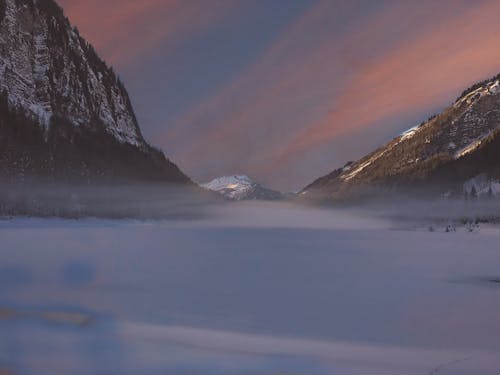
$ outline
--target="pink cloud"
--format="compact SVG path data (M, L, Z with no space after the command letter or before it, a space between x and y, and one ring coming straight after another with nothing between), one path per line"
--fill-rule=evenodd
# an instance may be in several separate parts
M466 85L498 72L500 68L500 51L492 47L500 42L500 26L495 20L500 7L499 3L489 2L478 5L467 11L449 15L447 19L419 32L411 40L402 40L387 52L368 60L366 64L357 71L355 76L349 83L340 97L335 98L331 113L319 122L307 124L284 149L280 157L299 154L316 145L325 143L341 135L385 121L393 120L412 112L420 112L459 94Z
M160 50L164 51L211 26L234 8L236 4L228 0L215 0L210 2L198 1L168 0L84 0L60 0L66 14L82 33L103 55L110 63L125 66L137 63L150 57Z
M295 161L315 148L323 146L360 129L403 118L410 113L420 113L444 104L472 82L499 71L500 53L495 47L500 38L500 25L495 20L500 4L493 2L470 3L457 1L443 1L439 5L402 2L390 7L383 8L353 20L349 27L340 31L335 28L338 17L350 17L350 7L323 0L286 29L253 64L236 79L194 106L163 136L164 143L178 149L176 158L195 173L220 168L222 163L230 174L240 168L263 179L279 170L293 170ZM189 143L182 142L190 132Z

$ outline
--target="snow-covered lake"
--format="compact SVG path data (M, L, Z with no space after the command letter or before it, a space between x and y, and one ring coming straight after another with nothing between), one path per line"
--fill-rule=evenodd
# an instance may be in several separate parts
M500 281L500 239L500 228L484 227L476 234L458 228L456 233L398 229L391 223L343 212L254 203L228 206L215 210L214 216L203 220L146 222L89 220L17 219L0 222L0 374L94 374L255 375L371 374L498 374L500 367Z

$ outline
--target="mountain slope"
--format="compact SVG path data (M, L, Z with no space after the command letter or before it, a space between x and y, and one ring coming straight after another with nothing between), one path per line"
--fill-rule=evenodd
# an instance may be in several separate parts
M467 90L449 107L440 114L405 132L385 145L357 161L349 163L329 174L316 180L302 191L302 196L319 196L331 198L343 198L377 192L382 193L395 190L408 191L427 191L433 193L446 189L456 193L461 193L465 181L482 173L490 179L500 179L500 75L491 79L481 82Z
M283 194L279 192L272 190L266 188L250 179L249 177L242 175L236 175L232 176L226 176L215 179L207 183L200 185L205 189L216 192L229 199L234 200L274 200L283 199Z
M52 0L0 0L0 175L9 180L18 181L30 176L61 181L116 181L122 179L188 182L188 178L159 151L148 145L141 134L131 103L125 88L114 72L101 60L93 49L70 24L60 7Z

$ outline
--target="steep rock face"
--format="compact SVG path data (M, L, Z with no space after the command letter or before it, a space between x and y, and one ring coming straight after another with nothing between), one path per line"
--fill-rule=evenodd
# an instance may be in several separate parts
M101 60L93 49L70 24L60 7L52 0L0 0L0 90L2 94L2 116L0 120L0 140L3 150L0 160L0 170L5 175L13 176L26 173L71 179L84 175L87 180L103 178L110 181L119 177L185 182L189 180L158 151L151 148L143 139L128 95L123 85L114 72ZM27 164L22 172L18 164Z
M0 88L9 92L9 104L27 109L39 122L48 127L52 116L56 114L66 119L75 126L85 126L96 120L101 121L106 131L121 141L135 145L143 145L143 140L126 91L114 73L98 57L93 49L77 32L64 17L61 10L50 0L3 0L4 13L0 28Z
M498 178L500 173L500 75L489 80L477 84L463 93L454 104L440 114L405 132L382 147L355 162L351 162L329 174L316 180L302 191L302 196L313 195L322 195L331 198L342 198L377 190L381 192L400 189L414 189L440 191L447 189L457 193L461 192L464 181L482 173L492 179Z

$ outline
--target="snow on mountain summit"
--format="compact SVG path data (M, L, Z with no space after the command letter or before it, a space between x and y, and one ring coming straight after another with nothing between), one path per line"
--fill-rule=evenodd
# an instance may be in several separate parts
M242 191L247 189L251 187L254 183L248 176L242 175L235 175L233 176L224 176L213 180L208 183L201 185L210 190L217 191L223 189L233 189Z
M200 185L201 187L218 193L231 200L249 200L253 199L270 200L274 200L283 198L283 195L279 192L265 188L252 180L252 179L245 175L233 175L231 176L225 176L217 178L209 182Z

